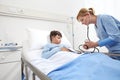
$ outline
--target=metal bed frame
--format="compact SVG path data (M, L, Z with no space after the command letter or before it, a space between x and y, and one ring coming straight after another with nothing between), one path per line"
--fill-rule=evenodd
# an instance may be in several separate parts
M22 69L21 69L23 73L23 69L25 68L25 80L29 80L28 76L28 72L27 68L30 68L31 69L33 73L32 72L32 77L33 79L31 80L35 80L35 76L36 76L41 80L51 80L49 77L39 70L26 60L23 58L21 58L22 64Z

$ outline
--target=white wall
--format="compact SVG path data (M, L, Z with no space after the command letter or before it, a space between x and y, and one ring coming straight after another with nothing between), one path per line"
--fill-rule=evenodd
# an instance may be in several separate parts
M30 27L35 28L41 29L44 28L42 29L53 30L53 29L62 30L66 34L68 38L71 42L72 44L72 38L70 38L71 35L71 25L70 25L66 23L52 22L39 20L29 19L20 18L4 16L0 16L0 40L2 40L4 42L16 42L20 44L21 45L23 40L25 40L27 36L26 31L25 33L25 29ZM46 0L1 0L0 3L0 4L10 6L17 7L23 9L29 9L34 11L34 10L38 11L52 14L52 13L54 14L58 14L57 18L58 17L60 17L59 15L65 16L69 16L68 14L71 8L67 8L71 5L71 1L67 6L65 1L65 4L63 0L57 0L59 1L53 0L52 1ZM14 15L14 12L17 13L17 11L15 11L15 8L10 8L10 10ZM26 4L27 2L27 6ZM70 34L68 34L69 32Z
M1 21L0 26L0 38L2 41L3 42L13 42L17 43L16 42L20 45L22 44L23 40L26 40L27 38L26 29L29 28L33 28L47 30L63 30L61 31L66 32L65 35L66 33L66 37L67 35L69 40L70 38L71 37L67 34L71 32L68 31L72 31L71 30L68 24L64 23L54 22L45 21L37 20L27 19L12 17L0 16L0 23Z
M77 13L76 9L78 9L76 7L80 8L78 7L82 6L83 2L84 1L77 0L73 1L75 0L68 0L70 1L64 0L0 0L0 4L8 5L18 7L30 9L37 10L45 12L50 12L60 14L72 16L74 15L72 14L76 15L74 13L76 12Z

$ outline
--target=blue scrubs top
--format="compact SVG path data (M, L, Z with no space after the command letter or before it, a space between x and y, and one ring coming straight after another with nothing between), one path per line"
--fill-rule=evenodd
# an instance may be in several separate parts
M97 20L95 28L97 35L98 36L100 40L99 39L98 44L100 47L105 46L106 46L110 53L120 53L120 22L116 19L113 17L109 15L98 15L97 18Z

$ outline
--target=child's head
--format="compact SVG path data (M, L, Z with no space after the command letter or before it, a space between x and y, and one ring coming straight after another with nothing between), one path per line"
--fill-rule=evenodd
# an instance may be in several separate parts
M62 34L58 31L54 30L50 32L50 39L51 43L59 44L61 42Z

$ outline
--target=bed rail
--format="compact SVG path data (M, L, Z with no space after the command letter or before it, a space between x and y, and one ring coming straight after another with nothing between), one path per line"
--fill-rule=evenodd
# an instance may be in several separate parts
M108 55L108 56L120 56L120 54L118 53L99 52ZM80 50L76 50L78 52L78 54L81 54L81 53L91 53L91 52L94 53L94 52L91 51L80 51ZM95 51L96 52L96 51Z
M50 78L39 70L30 63L24 59L22 58L21 57L22 63L22 71L23 73L23 68L25 68L25 70L26 80L29 80L28 75L27 68L30 68L32 70L33 74L33 80L35 80L35 76L37 76L37 77L41 79L39 80L52 80Z
M103 53L109 56L120 56L120 54L118 53L114 54L116 53L105 53L105 52Z

